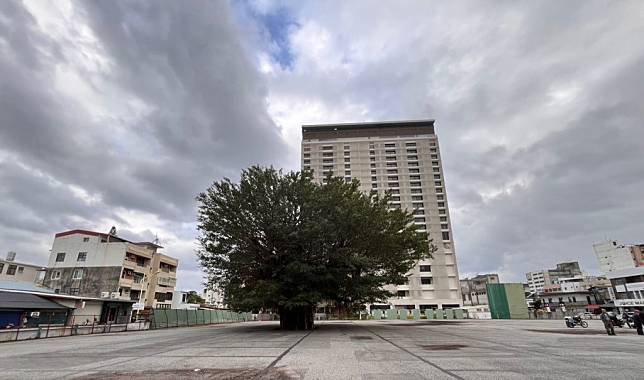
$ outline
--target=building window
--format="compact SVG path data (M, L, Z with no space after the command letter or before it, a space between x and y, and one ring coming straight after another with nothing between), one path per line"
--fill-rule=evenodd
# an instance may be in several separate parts
M431 285L432 283L432 278L430 277L421 277L420 280L422 285Z
M70 288L70 295L79 295L79 290L81 289L77 288Z
M426 221L427 220L423 217L416 217L415 219L414 217L414 222L417 223L425 223Z
M372 183L372 189L376 189L378 187L377 183Z
M351 182L351 177L345 177L345 182L347 183Z
M83 242L89 242L89 237L84 237L83 240Z
M430 157L432 158L430 159L438 159L438 155L434 154L433 153Z
M416 209L418 210L413 210L412 214L415 215L425 215L425 214L424 210L420 210Z
M333 146L323 146L322 149L324 151L326 151L333 150Z
M389 184L388 182L388 187L399 187L399 183L395 182L390 182Z
M416 231L420 231L425 230L427 229L425 224L419 224L417 225L416 226Z
M65 253L63 252L59 253L57 253L56 260L54 261L59 262L63 262L65 259Z
M83 275L83 269L77 268L78 269L74 269L72 275L72 279L76 280L81 279L82 279Z
M397 297L399 298L403 298L408 296L408 291L402 290L398 290L397 293Z
M420 175L410 175L410 180L419 180L421 179Z
M440 181L435 181L434 184L435 182L435 186L441 186L442 184L442 182Z
M410 155L406 157L408 158L406 159L411 160L418 160L418 156L416 155Z
M408 166L410 167L414 166L412 167L418 167L419 165L419 163L414 161L415 162L408 162Z
M396 161L396 156L386 156L385 159L387 161Z
M311 150L310 146L304 146L303 149L304 152L309 152Z
M333 165L323 165L323 170L331 170L333 169Z
M351 176L349 175L351 175L351 171L349 170L345 170L345 175Z
M447 221L447 217L445 216L441 216L440 219L441 222L445 222Z
M395 156L396 152L395 150L394 150L385 150L385 154L394 154Z
M350 148L350 146L348 145L344 145L344 147L343 147L345 150L349 150Z
M417 168L411 168L407 171L409 171L409 173L420 173L420 170Z
M444 215L446 215L446 210L444 209L439 209L439 214Z
M388 177L388 181L398 181L398 176L388 176L387 179Z
M450 240L450 236L449 232L445 231L443 231L442 234L442 240L448 241Z
M448 224L441 224L441 229L444 230L448 230Z
M387 169L387 173L390 174L397 174L398 172L398 170L396 169Z
M442 193L443 191L442 187L436 187L435 189L436 193Z
M325 163L333 163L334 161L332 158L330 159L323 159L322 162Z
M433 172L440 172L440 168L436 167L433 167Z
M351 162L350 161L350 158L344 158L344 162L347 163Z
M370 150L369 152L370 156L375 156L375 151L374 150Z
M412 197L412 201L421 201L423 200L423 196L421 195L415 195L413 196Z
M437 167L439 166L439 162L437 161L432 161L432 166Z
M419 187L421 186L421 182L410 182L410 186L415 187Z
M86 261L87 253L88 252L79 252L77 258L77 262L82 262Z
M345 151L344 154L344 156L350 156L350 152L349 151Z
M430 152L433 153L437 152L437 149L435 148L430 148Z
M434 179L441 179L441 178L440 174L436 174L435 176L434 174Z
M54 280L60 279L61 277L61 272L59 271L52 271L51 275L51 279Z
M304 170L310 170L310 165L304 165Z
M375 157L370 157L370 162L375 162Z
M437 200L444 200L444 195L438 195L436 196Z
M407 142L405 143L406 147L415 147L416 145L416 143L414 142Z
M20 266L22 267L18 267L17 272L18 274L22 274L24 271L24 267Z
M399 202L400 200L400 196L392 196L391 199L391 201L395 202Z
M385 143L384 146L386 148L394 147L397 145L394 143Z
M431 272L431 265L420 265L420 272Z
M344 165L345 169L350 169L351 165L350 164L346 164Z
M17 266L18 265L9 265L6 274L9 275L14 275L16 274Z
M324 152L322 155L322 157L333 157L333 152Z
M445 203L443 202L437 202L438 207L445 207Z
M376 176L372 176L371 179L371 181L377 181L377 177Z
M401 205L399 204L392 204L388 206L390 207L388 208L393 209L401 209Z
M0 263L0 274L2 274L4 267L4 263Z
M376 170L371 170L371 174L374 175L376 174Z
M303 159L303 163L306 165L310 164L310 160L309 159L305 159L304 161Z
M415 149L407 149L407 153L410 154L417 154L417 150Z
M420 202L413 202L412 205L413 208L424 208L424 203Z
M310 158L310 153L304 153L303 156L305 158Z
M436 142L430 142L430 144L428 145L432 146L436 146Z
M395 162L387 162L386 165L388 167L397 167L397 163Z
M398 189L393 189L388 191L392 194L400 194L400 190Z
M370 168L376 168L376 164L375 163L371 163L370 166Z

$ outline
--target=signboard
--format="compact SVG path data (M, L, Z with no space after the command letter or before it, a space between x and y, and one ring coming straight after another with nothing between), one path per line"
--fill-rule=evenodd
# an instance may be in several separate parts
M615 306L623 306L621 307L628 306L644 306L644 299L616 299L615 301L614 299Z
M36 318L34 317L39 317L40 313L38 312L32 312L31 311L30 316Z
M143 310L144 308L144 304L142 303L135 303L132 305L132 309L135 310Z

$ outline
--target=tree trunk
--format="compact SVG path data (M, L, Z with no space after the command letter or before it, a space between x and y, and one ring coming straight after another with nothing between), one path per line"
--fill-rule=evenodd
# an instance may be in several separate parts
M298 307L290 308L279 307L280 321L280 328L284 330L309 330L313 329L314 320L313 315L314 306L302 306Z

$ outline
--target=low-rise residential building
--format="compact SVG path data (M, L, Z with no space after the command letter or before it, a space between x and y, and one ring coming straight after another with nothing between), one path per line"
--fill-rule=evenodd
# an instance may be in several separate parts
M161 246L150 242L132 242L117 236L113 233L107 234L84 230L72 230L56 234L52 248L43 284L57 293L90 297L129 300L153 308L157 306L157 293L162 293L160 303L170 306L176 280L177 260L158 252ZM165 295L169 293L169 300Z
M198 310L201 305L197 303L189 303L188 300L189 292L183 291L174 291L173 294L171 306L172 310L173 309Z
M15 252L9 252L5 259L0 259L0 281L24 282L39 283L41 282L44 275L45 268L41 266L37 265L19 262L15 261Z
M150 277L149 290L150 297L147 298L145 306L151 308L172 308L173 294L175 290L177 279L178 260L169 256L157 253L154 257L152 264L152 273Z
M461 292L463 299L463 306L469 306L486 305L488 304L487 289L487 284L495 283L499 283L499 278L498 274L482 274L469 278L461 279L460 282Z

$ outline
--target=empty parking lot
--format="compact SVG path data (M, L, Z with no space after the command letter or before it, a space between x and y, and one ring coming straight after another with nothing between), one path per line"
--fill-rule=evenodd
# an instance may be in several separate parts
M346 321L317 323L313 332L282 332L271 322L254 322L230 325L207 326L89 336L79 336L0 344L0 378L142 378L171 379L185 377L195 378L374 379L447 379L598 378L640 379L644 370L644 339L629 329L618 329L615 337L604 336L600 321L590 321L590 329L566 329L561 321Z

